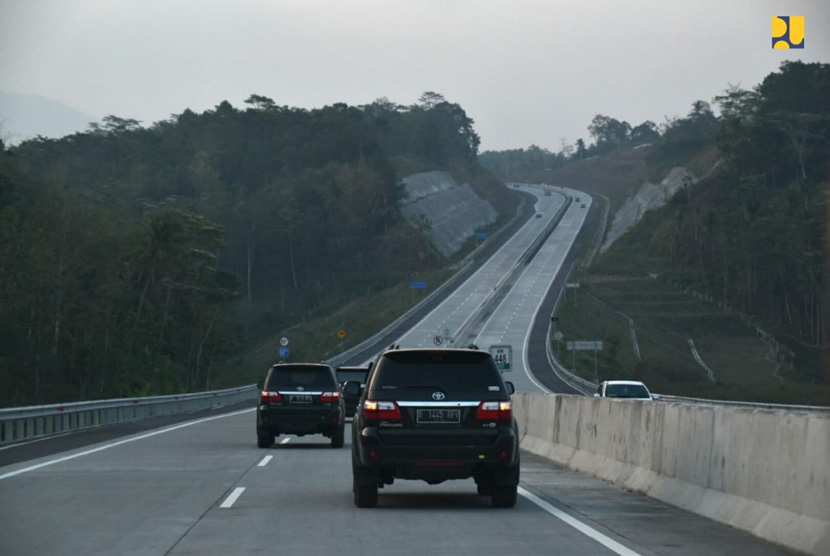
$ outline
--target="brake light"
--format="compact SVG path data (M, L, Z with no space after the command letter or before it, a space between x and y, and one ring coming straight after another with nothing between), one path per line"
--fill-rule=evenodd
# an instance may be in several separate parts
M392 401L382 401L366 400L363 405L363 414L365 419L375 421L400 421L402 417L400 410L396 402Z
M332 392L322 392L320 399L321 403L338 403L340 399L340 391L334 391Z
M497 421L507 423L512 422L512 403L509 401L484 401L479 405L476 417L477 421Z
M261 396L261 402L268 403L282 403L282 397L279 392L262 391Z

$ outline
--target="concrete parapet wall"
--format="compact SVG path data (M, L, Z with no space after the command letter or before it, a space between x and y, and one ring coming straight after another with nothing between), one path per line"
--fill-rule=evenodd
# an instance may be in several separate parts
M814 413L786 413L777 411L658 402L623 401L574 396L518 393L513 396L514 408L522 435L522 448L581 472L587 473L749 532L770 541L811 554L830 555L830 415Z

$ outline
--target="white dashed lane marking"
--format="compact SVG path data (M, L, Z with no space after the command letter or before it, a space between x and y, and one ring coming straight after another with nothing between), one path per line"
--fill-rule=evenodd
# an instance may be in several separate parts
M220 508L227 509L232 507L233 505L245 490L245 487L236 487L220 506Z

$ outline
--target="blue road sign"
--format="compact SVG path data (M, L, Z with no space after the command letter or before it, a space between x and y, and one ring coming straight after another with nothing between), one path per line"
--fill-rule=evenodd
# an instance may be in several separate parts
M486 239L487 237L487 233L485 232L477 232L475 235L476 239Z
M410 282L409 287L412 289L426 289L428 285L428 283L424 281L422 282L418 281L416 282Z
M279 351L279 353L280 357L284 359L288 357L290 353L290 349L286 346L282 346Z

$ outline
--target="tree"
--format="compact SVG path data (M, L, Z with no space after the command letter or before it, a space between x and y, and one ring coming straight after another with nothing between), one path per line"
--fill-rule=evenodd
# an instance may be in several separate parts
M639 145L652 143L657 141L661 138L657 126L654 122L648 120L633 128L632 129L630 135L631 141L633 145Z
M573 156L578 160L583 160L586 156L586 148L583 138L578 138L575 145L576 147L576 151Z

